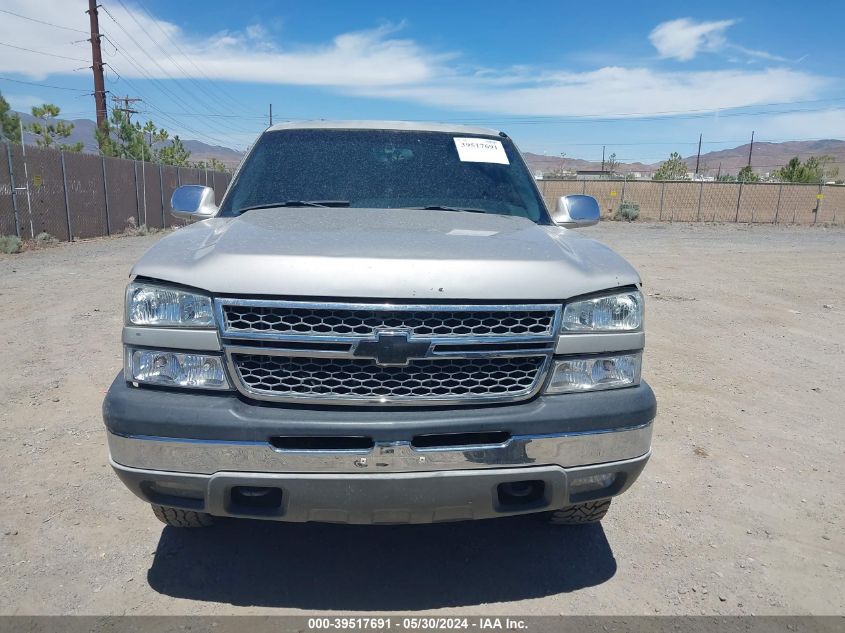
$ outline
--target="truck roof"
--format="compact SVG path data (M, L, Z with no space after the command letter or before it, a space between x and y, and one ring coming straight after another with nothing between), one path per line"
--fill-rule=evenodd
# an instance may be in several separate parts
M465 134L491 135L496 136L500 134L499 130L475 126L447 123L408 121L365 120L304 120L285 122L273 125L266 131L272 131L298 129L351 129L374 130L393 130L439 132Z

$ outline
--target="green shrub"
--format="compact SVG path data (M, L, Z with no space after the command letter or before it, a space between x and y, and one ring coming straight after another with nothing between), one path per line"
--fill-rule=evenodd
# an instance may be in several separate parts
M141 224L136 230L134 234L140 236L154 235L163 231L164 230L156 227L150 227L145 224Z
M57 238L50 234L46 232L42 232L35 236L36 242L43 245L48 244L52 244L58 242Z
M163 230L155 227L150 227L145 224L138 225L137 221L135 217L129 216L126 221L125 234L132 236L143 236L152 235L160 232Z
M637 202L626 201L621 203L618 209L613 214L612 219L616 221L634 221L639 217L640 211L640 206Z
M22 241L19 237L11 235L0 235L0 252L10 254L16 253L20 251L22 243Z

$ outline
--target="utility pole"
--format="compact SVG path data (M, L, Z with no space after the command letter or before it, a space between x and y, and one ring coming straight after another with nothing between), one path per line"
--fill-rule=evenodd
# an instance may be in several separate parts
M92 68L94 80L94 91L96 118L98 128L102 129L107 121L107 115L106 96L101 48L101 35L99 31L98 18L98 11L97 0L89 0L89 9L85 12L89 14L90 22L90 39L92 50Z
M702 138L702 134L700 134L698 146L698 150L696 162L695 173L697 176L699 172L700 158L701 150Z
M601 171L603 172L605 168L605 146L603 146L602 155L602 160Z
M132 115L130 114L138 113L137 110L130 108L131 104L142 101L140 98L130 98L128 95L123 97L112 97L113 102L117 105L113 106L113 110L124 112L129 123ZM120 103L124 103L122 107L119 106Z
M273 120L272 103L270 103L269 106L269 125L272 126L273 124Z
M754 137L754 131L752 131L751 139L750 143L748 160L748 164L749 168L751 166Z

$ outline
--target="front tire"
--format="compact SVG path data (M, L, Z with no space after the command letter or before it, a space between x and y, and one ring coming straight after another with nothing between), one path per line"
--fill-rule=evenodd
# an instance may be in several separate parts
M608 511L611 503L611 499L601 500L568 506L551 512L546 513L545 518L548 523L555 525L581 525L601 522Z
M214 521L212 515L206 513L152 504L152 508L155 515L159 520L169 526L183 528L194 528L207 527L213 525Z

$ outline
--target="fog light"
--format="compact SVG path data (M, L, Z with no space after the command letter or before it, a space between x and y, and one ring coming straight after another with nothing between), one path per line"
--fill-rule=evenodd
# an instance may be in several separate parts
M616 478L616 473L606 473L576 478L571 481L570 490L574 492L581 492L601 489L610 487Z
M201 500L204 499L204 491L201 489L190 488L178 483L162 482L149 482L148 490L159 495Z
M220 356L189 353L181 353L162 350L144 350L127 348L125 372L127 381L166 386L208 389L230 389Z
M552 374L545 391L551 394L600 390L632 386L640 383L642 353L634 353L614 356L579 358L556 361Z

